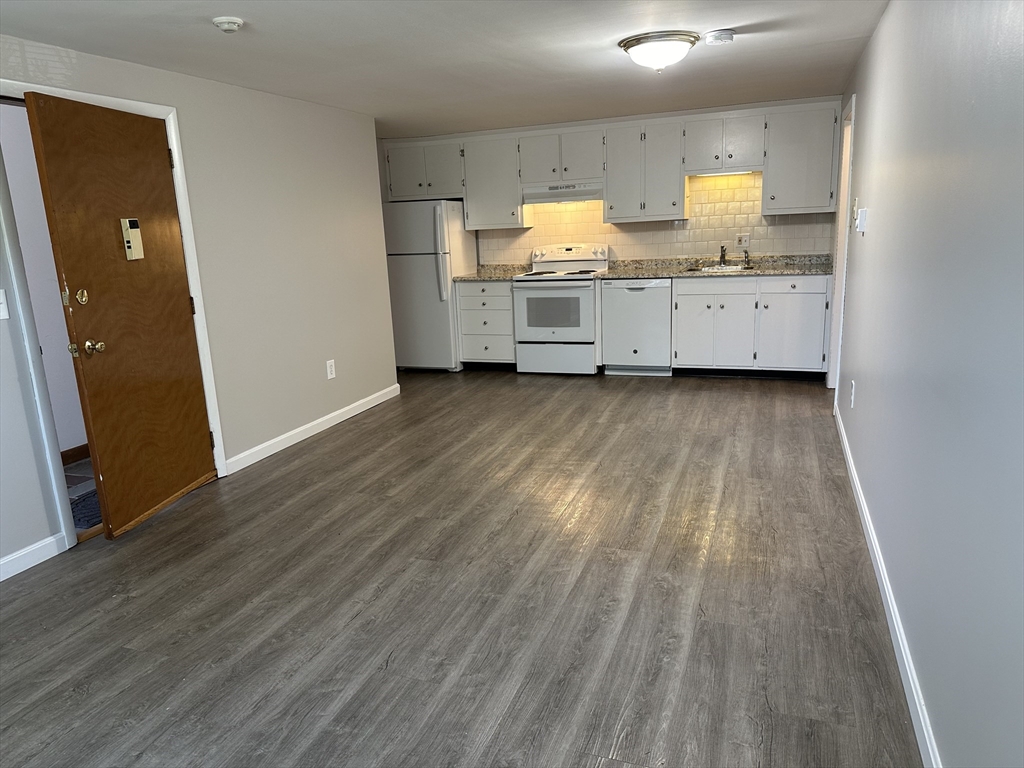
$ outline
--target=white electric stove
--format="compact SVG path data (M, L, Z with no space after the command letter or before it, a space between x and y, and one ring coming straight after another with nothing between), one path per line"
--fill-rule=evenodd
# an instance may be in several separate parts
M597 369L597 323L600 295L595 289L596 278L608 273L608 245L582 243L547 246L533 250L532 271L513 277L513 300L517 369L521 372L587 374L595 374Z

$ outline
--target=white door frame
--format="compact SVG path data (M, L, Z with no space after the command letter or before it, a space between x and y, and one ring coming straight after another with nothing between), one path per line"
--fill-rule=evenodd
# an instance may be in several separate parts
M838 386L841 362L842 338L850 233L853 217L851 200L852 188L855 106L856 94L854 94L842 114L840 137L841 142L840 155L841 160L840 179L845 171L846 179L846 187L839 190L839 195L836 224L839 229L836 239L837 243L832 302L832 317L830 339L830 362L826 385L835 390L834 408L838 409ZM844 141L847 122L849 126L849 141Z
M210 430L214 436L214 458L217 475L223 478L227 473L223 433L213 371L212 358L186 181L176 108L172 107L16 81L0 78L0 96L23 99L26 92L36 92L164 120L166 127L168 143L174 157L173 178L189 289L195 305L194 323ZM38 419L48 460L51 487L59 511L62 531L67 548L75 545L77 537L68 499L56 430L42 365L42 356L35 335L35 324L27 291L27 280L19 243L13 242L10 249L14 286L18 292L11 304L11 310L17 312L23 329ZM5 175L0 183L7 187L8 183ZM13 237L16 229L12 228L8 236Z

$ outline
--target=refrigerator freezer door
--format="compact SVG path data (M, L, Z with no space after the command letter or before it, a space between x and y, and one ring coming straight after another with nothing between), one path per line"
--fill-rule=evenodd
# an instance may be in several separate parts
M400 367L458 369L453 301L442 301L439 295L439 268L444 268L443 255L430 253L411 255L389 253L387 260L396 360L396 365Z
M411 254L434 253L439 250L439 242L445 245L443 250L448 250L444 235L444 227L439 234L437 217L439 209L442 217L441 224L445 225L445 207L441 202L423 201L421 202L410 202L388 203L383 205L383 212L386 246L386 253L391 254Z

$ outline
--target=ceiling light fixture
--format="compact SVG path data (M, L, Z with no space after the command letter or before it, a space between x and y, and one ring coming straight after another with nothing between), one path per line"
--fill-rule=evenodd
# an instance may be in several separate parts
M635 64L651 68L660 73L666 67L683 59L700 38L699 34L687 31L661 31L632 36L617 43L630 57Z
M240 18L236 17L223 16L213 18L212 22L217 28L226 33L232 33L236 32L244 25L244 21Z
M734 40L735 31L730 29L722 29L705 33L704 38L706 45L714 46L732 43Z

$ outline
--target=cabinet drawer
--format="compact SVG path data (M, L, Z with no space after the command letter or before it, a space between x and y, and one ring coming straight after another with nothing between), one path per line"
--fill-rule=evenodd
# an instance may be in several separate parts
M485 282L460 282L460 296L466 297L473 296L511 296L511 281L489 281Z
M463 360L472 360L502 362L514 362L514 343L511 335L506 336L490 335L463 335L462 340Z
M828 277L827 275L803 275L805 276L763 277L759 279L760 293L765 294L792 293L826 293Z
M462 323L462 333L474 335L482 334L489 335L506 335L511 336L513 331L512 312L505 310L464 310L460 312Z
M475 294L477 295L463 295L460 297L459 308L465 310L481 310L481 309L510 311L512 308L512 300L510 296L493 296L485 294L483 295Z
M756 294L757 279L752 277L694 277L692 278L677 278L673 279L675 295L715 295L738 294Z

